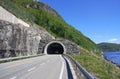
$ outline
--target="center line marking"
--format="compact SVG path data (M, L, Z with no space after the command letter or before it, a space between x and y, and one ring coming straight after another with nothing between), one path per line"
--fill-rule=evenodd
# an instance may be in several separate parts
M34 68L31 68L27 71L29 72L35 69L37 67L32 67Z
M16 76L13 77L9 79L16 79L18 77Z

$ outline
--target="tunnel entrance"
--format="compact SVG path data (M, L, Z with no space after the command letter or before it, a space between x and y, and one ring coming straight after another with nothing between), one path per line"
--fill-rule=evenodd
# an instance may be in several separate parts
M63 54L64 50L62 46L63 45L61 45L57 43L53 43L49 45L47 49L47 53L50 54Z
M44 54L65 54L66 50L65 47L61 42L57 41L53 41L49 43L48 43L45 48L44 50Z

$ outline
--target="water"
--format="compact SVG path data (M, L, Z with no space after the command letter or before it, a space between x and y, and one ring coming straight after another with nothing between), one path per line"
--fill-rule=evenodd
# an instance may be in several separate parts
M104 52L103 55L106 59L120 66L120 52Z

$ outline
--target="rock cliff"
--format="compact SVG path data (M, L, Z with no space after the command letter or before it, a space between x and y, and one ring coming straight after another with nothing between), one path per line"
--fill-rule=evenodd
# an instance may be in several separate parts
M38 28L37 24L36 26L35 24L29 27L25 27L24 25L19 24L15 24L5 21L0 20L0 58L14 57L19 56L25 56L40 54L44 53L44 49L47 44L52 41L55 41L56 39L42 28ZM56 40L59 41L65 45L67 55L69 53L77 53L75 54L79 53L79 49L76 44L73 43L67 40Z
M48 39L42 40L44 39L40 40L38 51L38 54L42 53L46 53L44 52L45 50L46 45L53 41L58 41L62 43L65 47L66 51L65 53L68 54L74 53L75 54L79 54L80 53L80 49L79 49L78 45L77 45L74 43L68 40L64 40L66 39L62 40L54 39L46 40Z
M13 24L9 22L0 20L0 58L10 57L27 55L34 55L38 53L38 49L40 40L43 39L52 39L53 37L47 32L43 29L41 28L37 28L36 25L34 25L30 27L26 27L20 24Z

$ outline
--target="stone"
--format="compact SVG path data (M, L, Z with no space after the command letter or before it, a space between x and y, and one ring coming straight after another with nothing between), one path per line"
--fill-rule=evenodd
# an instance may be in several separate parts
M42 39L41 41L40 39L39 47L38 54L41 53L45 54L44 50L46 45L53 41L59 41L60 42L65 46L66 50L66 54L72 54L70 53L76 54L80 54L80 50L78 46L74 43L68 40L59 40L55 39L47 40L48 39L44 40Z
M40 28L35 24L33 24L29 27L25 27L24 25L19 24L15 24L5 21L0 20L0 58L14 57L21 56L26 56L40 54L44 54L44 50L46 45L52 41L59 41L65 46L66 50L66 54L72 54L70 53L79 54L80 52L80 50L78 46L74 43L70 41L66 40L60 40L56 39L44 29L43 28L39 26Z
M13 57L19 56L30 55L36 55L38 53L39 43L41 39L52 39L53 37L47 32L43 29L41 28L39 28L35 25L34 25L30 27L26 27L20 24L13 24L6 21L4 21L0 20L0 58Z

